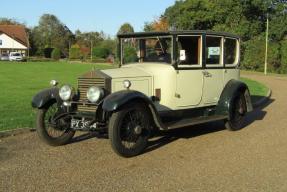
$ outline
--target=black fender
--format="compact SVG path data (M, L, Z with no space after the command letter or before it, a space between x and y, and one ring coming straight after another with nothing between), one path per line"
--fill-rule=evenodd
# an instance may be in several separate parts
M216 114L219 115L227 116L229 119L232 108L232 104L237 94L242 93L243 93L245 98L246 112L249 112L253 110L249 89L247 85L243 82L238 80L233 80L230 80L225 86L222 92L217 106L216 107Z
M36 94L32 99L32 107L34 108L38 108L38 109L42 108L50 101L54 99L58 102L60 101L59 92L59 88L57 87L52 87L54 88L45 89Z
M163 124L154 104L151 99L142 93L137 91L131 90L123 90L111 94L104 99L102 107L104 111L109 112L113 112L118 110L122 107L128 103L135 101L140 101L144 103L148 108L149 109L154 121L155 125L159 128L163 129L167 129L165 125Z

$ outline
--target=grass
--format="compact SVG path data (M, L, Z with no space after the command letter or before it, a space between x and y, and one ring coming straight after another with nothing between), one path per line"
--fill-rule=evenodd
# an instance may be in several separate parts
M15 62L0 62L0 112L1 116L0 121L0 131L18 128L35 127L35 111L31 106L31 101L33 96L42 89L50 87L49 83L51 79L59 80L60 84L69 83L75 87L78 76L93 68L101 69L112 68L113 66L106 64L85 64L61 62L25 62L21 63ZM243 78L242 80L248 84L254 99L258 98L260 96L265 96L268 89L263 85L255 81Z
M0 121L0 131L3 130L27 127L34 127L35 115L35 111L32 109L31 104L32 97L39 91L50 86L49 84L50 80L55 79L61 83L59 84L68 83L76 86L77 77L94 67L100 69L111 68L112 66L108 64L81 64L75 63L71 64L66 62L18 62L0 62L0 112L1 116Z
M241 80L247 84L249 88L251 96L252 103L254 103L263 97L265 97L266 96L269 89L264 85L256 81L249 79L245 78L241 78Z

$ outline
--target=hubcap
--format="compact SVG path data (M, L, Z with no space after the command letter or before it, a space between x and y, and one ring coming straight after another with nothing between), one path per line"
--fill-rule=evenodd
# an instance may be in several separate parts
M142 132L142 127L138 125L138 127L137 125L134 129L135 134L140 135Z
M120 137L121 137L122 144L127 148L131 149L137 146L137 144L140 138L144 136L145 132L145 128L147 123L145 117L141 112L142 111L134 110L130 110L125 116L123 120L123 122L120 129L121 129Z
M69 126L65 120L66 119L62 118L56 121L54 121L55 116L59 113L58 108L56 103L49 107L45 114L44 125L45 128L47 133L50 137L57 138L63 135L67 130Z

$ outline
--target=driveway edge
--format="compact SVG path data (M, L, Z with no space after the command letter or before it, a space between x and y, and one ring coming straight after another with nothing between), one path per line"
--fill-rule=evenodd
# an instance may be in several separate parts
M18 128L20 129L15 129L3 131L0 131L0 138L3 138L11 136L15 136L21 134L32 132L36 131L35 130L34 128Z

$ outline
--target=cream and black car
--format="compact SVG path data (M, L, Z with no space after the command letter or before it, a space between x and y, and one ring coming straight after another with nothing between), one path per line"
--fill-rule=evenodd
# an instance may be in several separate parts
M118 34L120 64L119 68L103 70L91 70L78 78L78 87L74 88L67 84L57 88L57 81L52 81L53 87L42 91L33 97L32 106L38 109L36 122L38 135L47 143L53 146L62 145L68 143L77 131L95 131L107 133L114 151L121 156L128 157L134 156L143 152L147 146L148 140L155 130L165 130L219 120L224 121L227 129L236 131L242 127L245 114L253 109L252 108L248 86L239 80L240 74L239 68L240 60L240 37L231 34L203 31L172 31L168 32L150 32L123 34Z

